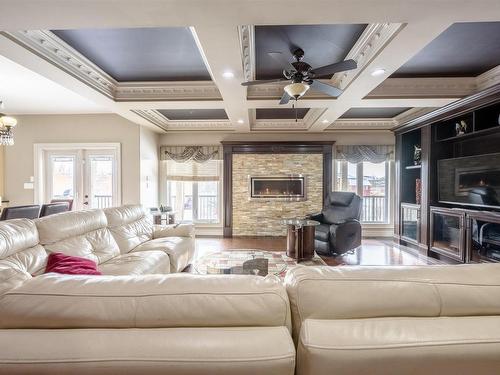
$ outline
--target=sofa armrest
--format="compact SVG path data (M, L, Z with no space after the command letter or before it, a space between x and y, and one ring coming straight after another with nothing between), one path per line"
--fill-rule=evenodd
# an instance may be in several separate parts
M153 232L153 239L159 238L168 237L188 237L195 238L195 229L193 224L175 224L173 225L154 225Z
M320 212L318 213L313 213L306 216L309 219L318 221L323 223L324 222L324 218L322 213Z

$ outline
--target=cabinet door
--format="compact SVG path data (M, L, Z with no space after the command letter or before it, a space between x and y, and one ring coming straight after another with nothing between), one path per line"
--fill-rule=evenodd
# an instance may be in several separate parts
M401 204L401 221L400 225L401 229L401 239L404 241L416 244L418 244L420 237L420 206L412 204Z
M494 262L500 262L500 217L495 217L487 215L477 214L471 214L467 220L467 262L471 263Z
M431 231L430 235L431 245L431 250L437 253L441 254L458 261L464 262L465 258L465 248L464 244L465 236L465 214L462 212L454 212L450 210L431 208Z

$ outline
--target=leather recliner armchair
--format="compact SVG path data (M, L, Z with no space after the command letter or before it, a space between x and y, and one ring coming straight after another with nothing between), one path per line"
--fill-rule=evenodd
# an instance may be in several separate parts
M325 205L320 213L309 215L309 218L320 222L321 224L315 227L315 249L317 253L326 255L341 254L356 248L361 245L361 238L362 230L360 220L362 205L362 199L356 194L349 192L331 192L326 199Z

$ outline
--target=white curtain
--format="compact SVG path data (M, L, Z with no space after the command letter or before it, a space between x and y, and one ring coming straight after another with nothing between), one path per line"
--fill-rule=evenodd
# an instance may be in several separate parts
M336 147L336 160L345 161L352 163L368 162L377 163L394 160L394 145L344 145Z

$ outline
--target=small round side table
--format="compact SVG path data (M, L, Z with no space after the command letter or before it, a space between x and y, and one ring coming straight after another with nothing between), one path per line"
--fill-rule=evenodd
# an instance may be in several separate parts
M287 218L280 221L281 224L287 226L287 251L286 249L287 256L298 260L298 262L313 259L315 252L314 240L315 234L315 227L321 223L315 220L296 218Z

